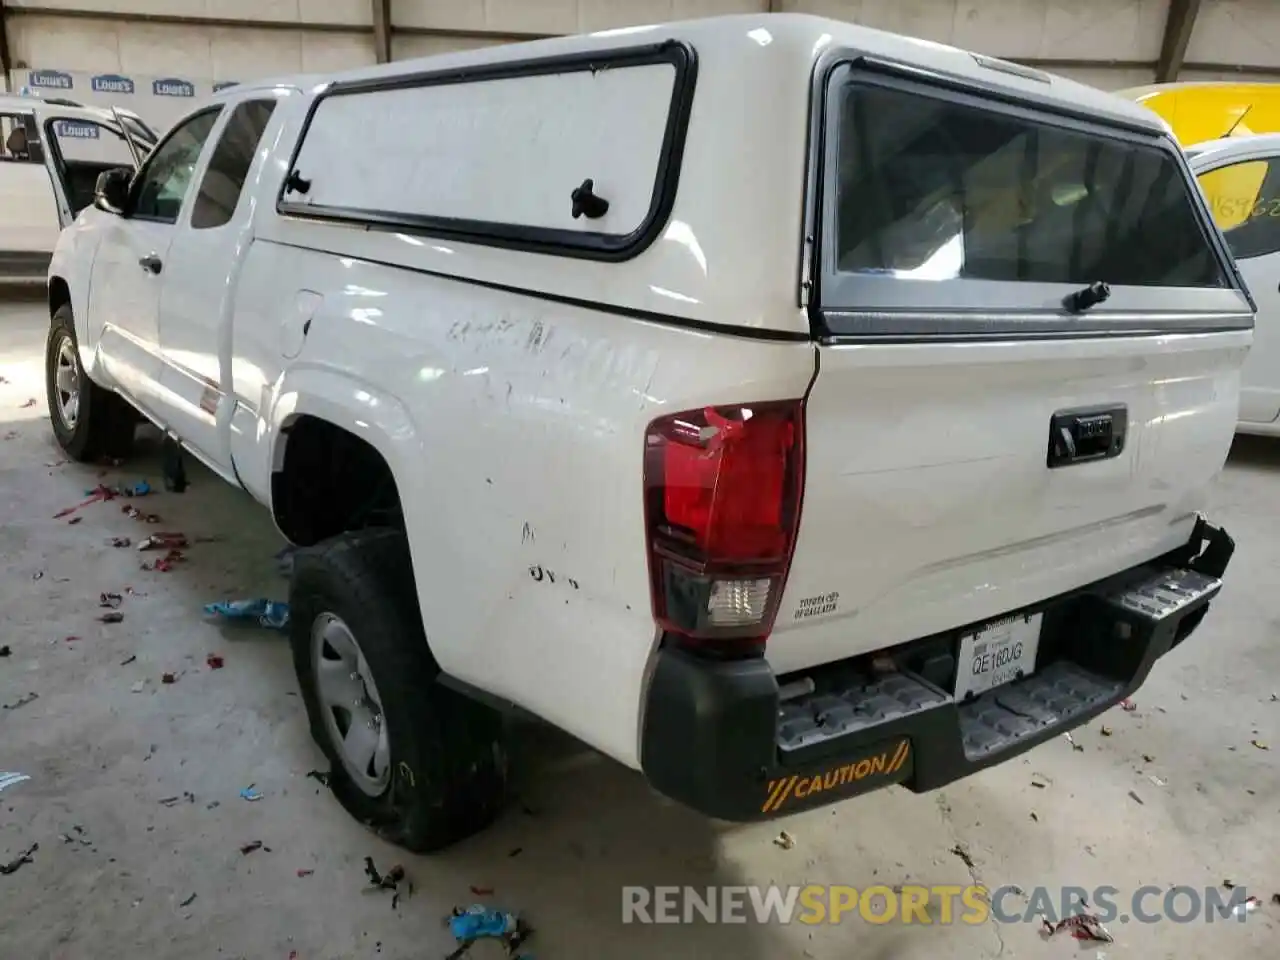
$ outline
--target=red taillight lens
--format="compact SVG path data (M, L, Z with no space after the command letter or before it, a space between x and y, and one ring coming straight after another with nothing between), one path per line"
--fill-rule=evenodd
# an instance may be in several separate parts
M676 414L654 421L647 431L644 469L647 527L655 618L667 630L697 645L736 652L762 647L772 627L794 546L803 484L804 424L802 400L713 407Z

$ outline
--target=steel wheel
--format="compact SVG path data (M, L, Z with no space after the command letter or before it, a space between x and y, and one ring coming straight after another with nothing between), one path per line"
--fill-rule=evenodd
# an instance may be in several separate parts
M81 393L81 377L76 347L70 336L64 336L59 344L55 374L55 391L56 401L53 412L58 416L62 426L69 432L74 430L79 417Z
M321 613L313 622L311 630L311 660L314 672L316 692L326 732L352 781L366 796L377 797L385 793L390 781L390 746L382 705L366 660L353 633L341 618L331 613Z

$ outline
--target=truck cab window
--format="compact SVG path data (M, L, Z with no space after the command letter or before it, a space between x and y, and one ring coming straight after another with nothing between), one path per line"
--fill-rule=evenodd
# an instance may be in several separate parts
M0 114L0 161L19 162L31 162L31 158L24 120L21 116L9 114Z
M1216 222L1222 230L1234 256L1239 260L1251 259L1280 251L1280 157L1242 161L1202 173L1198 179Z
M254 100L238 104L232 113L212 154L194 203L191 220L192 229L213 228L227 224L233 215L259 143L274 109L275 100Z
M184 198L193 176L200 154L217 118L220 108L203 112L191 117L173 130L170 134L153 152L144 166L135 185L131 216L168 223L176 222Z

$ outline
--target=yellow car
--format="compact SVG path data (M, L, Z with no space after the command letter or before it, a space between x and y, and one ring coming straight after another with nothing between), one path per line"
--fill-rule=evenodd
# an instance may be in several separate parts
M1168 122L1179 142L1184 146L1228 137L1280 132L1280 84L1255 82L1200 82L1190 81L1146 86L1117 91L1119 95L1143 104Z

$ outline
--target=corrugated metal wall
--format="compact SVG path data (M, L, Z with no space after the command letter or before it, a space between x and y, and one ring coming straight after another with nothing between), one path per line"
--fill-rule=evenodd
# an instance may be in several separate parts
M5 0L14 89L32 82L72 86L66 95L89 102L128 104L161 126L182 114L190 103L189 91L200 97L216 84L285 73L335 70L375 62L371 0ZM1028 62L1104 88L1116 89L1152 82L1170 0L773 0L774 9L817 13ZM539 35L595 30L677 18L758 11L769 6L768 0L391 0L391 57L402 59ZM1182 79L1227 79L1280 74L1280 0L1204 0L1187 52ZM122 19L121 15L160 19L199 18L217 20L219 25ZM259 26L230 25L237 20Z

